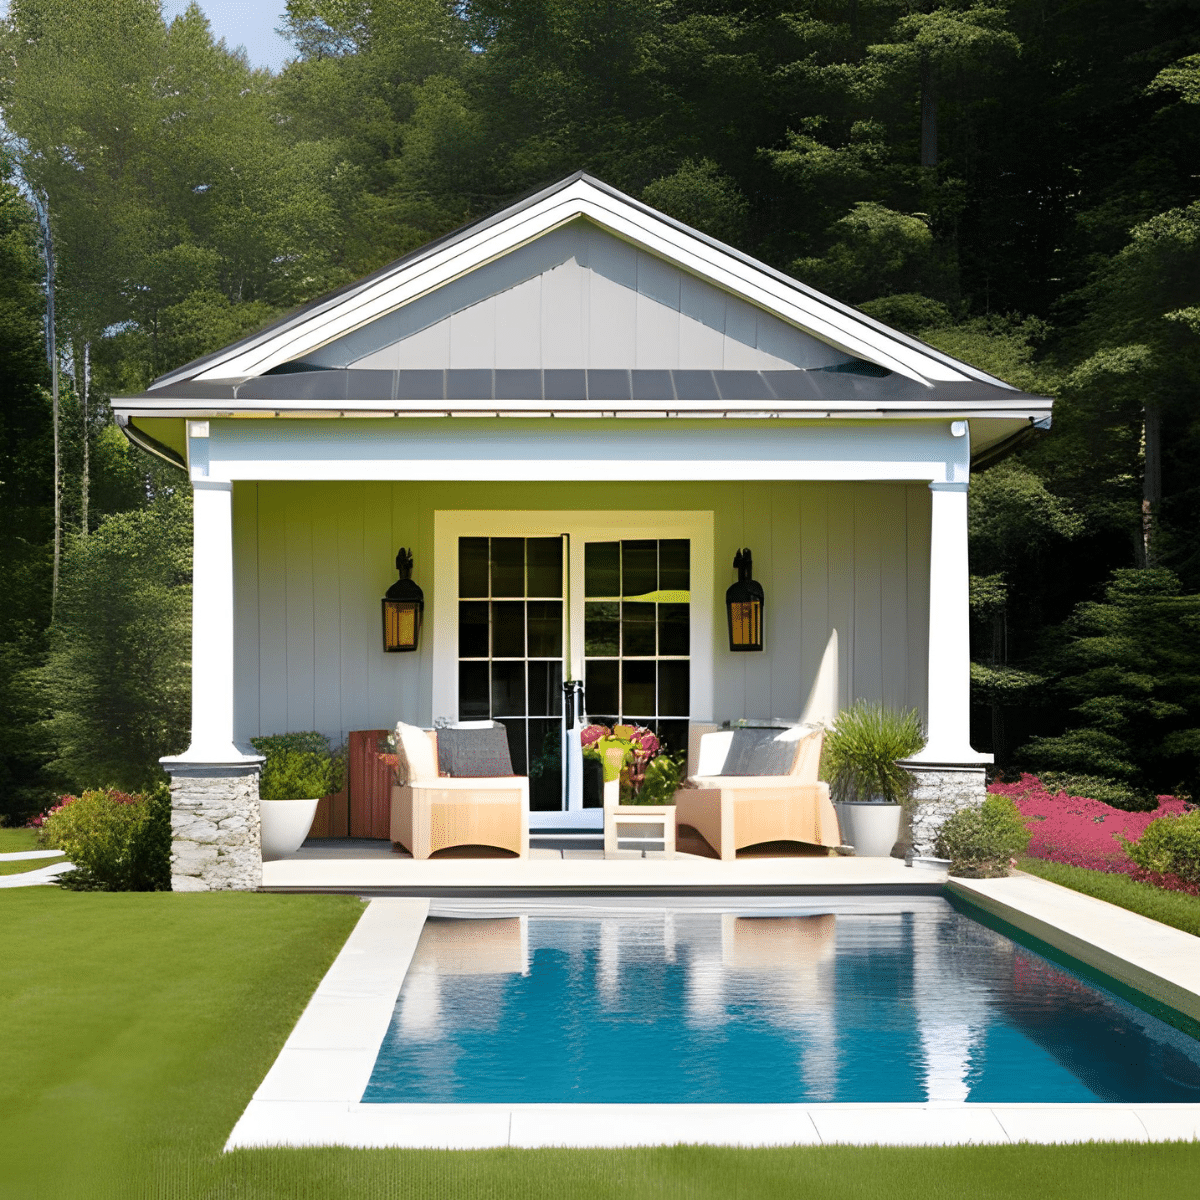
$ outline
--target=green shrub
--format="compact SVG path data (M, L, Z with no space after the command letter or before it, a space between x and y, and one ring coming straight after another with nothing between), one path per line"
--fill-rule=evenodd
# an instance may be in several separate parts
M1121 841L1130 858L1143 869L1164 874L1171 874L1192 883L1200 883L1200 810L1180 815L1161 817L1150 822L1139 839L1134 843L1122 837Z
M890 802L905 802L910 798L915 781L914 776L897 762L920 752L926 741L919 715L915 709L901 710L861 701L839 713L835 728L826 736L822 762L822 774L829 782L834 801L863 801L881 799Z
M1026 849L1030 839L1030 833L1013 800L1008 796L988 795L981 808L966 808L956 811L942 826L935 844L938 856L951 860L951 874L969 877L995 877L1007 875L1009 860Z
M1039 777L1045 788L1052 792L1065 792L1069 795L1089 798L1121 810L1135 812L1153 811L1158 805L1158 798L1149 791L1124 782L1099 776L1054 772L1045 772Z
M169 791L165 784L145 793L127 794L111 788L85 791L78 798L68 797L48 815L40 831L43 845L62 850L77 869L58 878L60 886L73 890L138 891L170 890L171 805Z
M251 738L253 747L265 757L259 783L259 796L265 800L303 799L318 798L343 789L345 776L345 756L343 750L331 751L328 739L318 732L309 731Z
M647 764L641 788L627 803L639 805L668 805L674 803L674 795L682 783L686 774L686 758L681 754L676 756L663 752Z

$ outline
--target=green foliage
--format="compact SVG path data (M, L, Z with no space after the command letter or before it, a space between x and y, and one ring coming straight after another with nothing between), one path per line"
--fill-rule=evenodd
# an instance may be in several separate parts
M343 751L331 751L328 739L318 732L308 731L251 738L255 750L266 758L259 779L259 796L265 800L305 799L318 798L339 791L344 784L345 760Z
M1162 874L1173 874L1190 883L1200 883L1200 810L1179 815L1162 817L1150 822L1136 843L1121 837L1122 843L1130 858L1142 868Z
M1170 571L1125 569L1114 572L1100 602L1082 602L1061 629L1053 632L1044 661L1056 676L1055 688L1070 706L1069 728L1060 735L1035 737L1020 751L1022 759L1039 771L1051 770L1102 777L1127 786L1129 793L1172 792L1182 780L1188 793L1197 794L1200 762L1200 596L1183 594L1177 578Z
M981 807L959 809L946 820L939 831L935 846L938 856L951 860L950 874L971 877L1007 876L1009 860L1027 848L1031 836L1012 797L989 795Z
M663 751L646 765L643 781L636 794L627 803L639 805L668 805L674 803L674 796L686 776L686 758L683 754L674 755Z
M968 525L972 556L989 564L1013 569L1040 550L1047 550L1079 536L1083 531L1083 523L1078 515L1046 486L1045 481L1017 459L1010 459L976 476L969 496Z
M826 735L822 759L822 773L829 783L835 801L869 801L878 799L901 804L910 798L915 781L911 773L897 763L913 756L925 746L926 739L917 710L898 710L881 705L860 701L839 713L835 727Z
M876 202L862 201L832 227L833 243L822 256L799 258L791 266L792 273L802 281L852 304L883 296L915 292L940 298L953 294L955 269L945 252L939 248L926 221L891 210Z
M163 779L158 759L186 748L190 718L190 650L191 548L190 493L163 493L143 510L108 516L91 536L70 538L64 559L58 606L46 665L39 673L42 701L49 714L45 726L58 751L50 767L72 789L97 776L134 791Z
M912 334L922 334L931 329L952 325L952 314L950 308L945 304L916 292L910 292L883 296L857 305L862 312L891 327Z
M643 190L642 199L653 207L724 242L736 244L744 237L749 206L734 180L710 158L697 160L687 158L673 174L656 179Z
M76 868L61 877L58 884L70 890L135 891L170 891L171 809L170 793L163 783L146 793L129 795L112 788L84 791L78 798L64 797L64 803L50 814L41 828L42 844L62 850Z
M1062 772L1048 771L1040 775L1041 783L1050 791L1065 792L1070 795L1087 797L1121 810L1130 811L1151 811L1158 807L1158 798L1151 792L1111 778Z

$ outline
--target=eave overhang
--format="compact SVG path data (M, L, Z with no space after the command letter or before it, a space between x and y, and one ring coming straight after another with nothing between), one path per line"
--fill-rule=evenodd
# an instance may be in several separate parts
M946 382L928 387L891 374L861 374L829 370L750 371L652 370L457 370L332 370L267 375L240 380L178 382L135 396L113 398L112 408L125 418L314 417L389 417L456 416L524 418L580 417L729 418L764 416L799 419L965 419L1040 422L1050 417L1051 399L977 381Z

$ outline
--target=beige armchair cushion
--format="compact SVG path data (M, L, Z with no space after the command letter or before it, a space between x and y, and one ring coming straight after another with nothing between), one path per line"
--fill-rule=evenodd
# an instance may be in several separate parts
M399 774L406 784L435 782L439 777L435 736L430 732L403 722L398 722L395 735L397 752L400 759Z

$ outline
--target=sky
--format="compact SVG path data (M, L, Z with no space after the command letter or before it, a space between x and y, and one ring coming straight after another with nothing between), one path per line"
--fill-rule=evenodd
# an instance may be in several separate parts
M286 60L294 54L294 49L274 31L282 23L285 0L199 0L199 5L208 18L215 38L223 39L229 47L244 46L252 65L278 71ZM186 9L189 0L161 0L164 17L169 21ZM7 14L9 0L0 0L0 17Z
M216 39L224 39L228 47L244 46L252 65L278 71L286 59L294 55L294 49L274 31L283 22L284 0L199 0L199 5L207 17ZM169 21L186 9L189 0L163 0L163 15Z

